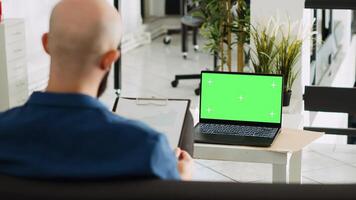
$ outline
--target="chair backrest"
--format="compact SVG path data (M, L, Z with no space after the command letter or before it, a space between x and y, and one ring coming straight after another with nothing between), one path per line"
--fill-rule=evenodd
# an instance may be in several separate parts
M334 112L341 113L356 114L356 88L344 88L326 87L310 86L305 87L304 102L306 111Z
M166 200L167 199L173 200L188 199L202 199L206 200L213 199L220 199L233 200L237 199L262 200L291 200L316 199L329 200L327 199L348 200L355 199L356 185L278 185L256 184L223 183L203 182L185 182L163 181L158 180L152 181L127 181L95 182L52 182L25 180L15 178L0 176L0 198L15 200L19 199L54 200L75 200L79 199L94 200L142 199Z

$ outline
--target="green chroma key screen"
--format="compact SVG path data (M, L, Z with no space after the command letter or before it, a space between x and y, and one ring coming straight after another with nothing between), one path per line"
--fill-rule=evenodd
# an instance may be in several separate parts
M281 123L281 111L283 82L283 78L280 76L271 76L243 74L208 73L202 73L201 106L201 118L205 119L228 120L250 122Z

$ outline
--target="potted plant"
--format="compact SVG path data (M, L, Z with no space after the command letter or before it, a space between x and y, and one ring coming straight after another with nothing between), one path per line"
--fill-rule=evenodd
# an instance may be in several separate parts
M260 28L260 30L257 30L258 28L253 27L251 33L253 44L252 44L254 48L251 48L251 54L252 52L251 60L254 70L255 73L262 74L274 74L275 72L275 68L273 68L278 51L277 36L277 29L272 29L271 31L270 24L269 26Z
M292 87L297 77L299 70L295 69L295 66L299 59L300 58L303 41L302 40L292 36L289 32L288 34L282 36L278 46L276 59L275 63L276 73L278 74L282 74L284 78L283 106L289 106L292 93Z
M251 36L253 40L253 47L251 51L253 54L251 61L254 68L255 73L266 74L279 74L283 75L284 79L283 100L283 106L289 106L291 98L292 92L292 86L296 79L299 72L295 67L300 57L303 41L299 36L295 36L291 34L291 29L289 25L287 34L284 34L283 27L284 26L276 24L272 19L269 24L265 27L253 27L251 32Z

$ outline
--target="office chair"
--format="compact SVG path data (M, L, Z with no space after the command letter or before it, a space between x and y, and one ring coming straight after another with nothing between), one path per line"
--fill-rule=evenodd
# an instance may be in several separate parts
M350 115L356 115L356 106L355 102L356 96L356 88L344 88L326 87L310 86L305 87L304 102L306 111L323 112L346 113ZM305 130L315 131L320 132L324 132L327 134L339 135L343 135L348 136L348 144L352 144L355 140L356 134L356 128L346 128L348 129L340 128L335 128L313 127L304 127Z
M171 34L178 33L180 32L182 37L182 55L184 59L187 59L188 55L188 32L189 30L193 30L193 39L194 51L198 51L199 50L198 41L198 35L199 29L203 23L203 19L196 17L195 17L191 14L194 13L196 5L194 3L190 3L186 2L189 0L181 0L181 4L180 8L182 17L181 20L181 29L179 30L173 30L175 29L168 30L166 35L163 40L164 44L169 45L171 42ZM176 88L178 85L180 80L185 80L200 79L200 74L189 74L187 75L176 75L174 81L171 82L172 87ZM195 90L195 94L198 95L200 94L200 87L199 87Z
M193 42L194 50L197 51L199 50L198 42L197 40L199 29L203 23L203 19L196 17L195 17L191 14L194 13L196 5L195 5L191 3L189 5L186 1L188 0L181 0L181 4L180 8L182 17L181 20L181 29L169 29L166 34L166 35L163 40L163 44L169 45L171 42L171 35L177 33L181 33L182 37L182 55L184 59L187 59L188 53L188 32L189 30L193 30Z
M186 80L201 79L201 75L199 74L187 74L185 75L175 75L175 79L171 82L172 87L174 88L178 87L180 79L181 80ZM218 58L217 54L215 54L214 57L214 71L217 68ZM198 87L198 88L194 89L196 90L194 91L197 96L199 96L201 92L200 83Z

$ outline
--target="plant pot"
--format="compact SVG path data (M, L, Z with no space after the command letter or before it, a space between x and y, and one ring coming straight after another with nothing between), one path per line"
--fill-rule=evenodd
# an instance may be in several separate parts
M290 105L291 98L292 92L293 91L287 91L283 92L283 106L286 107Z

